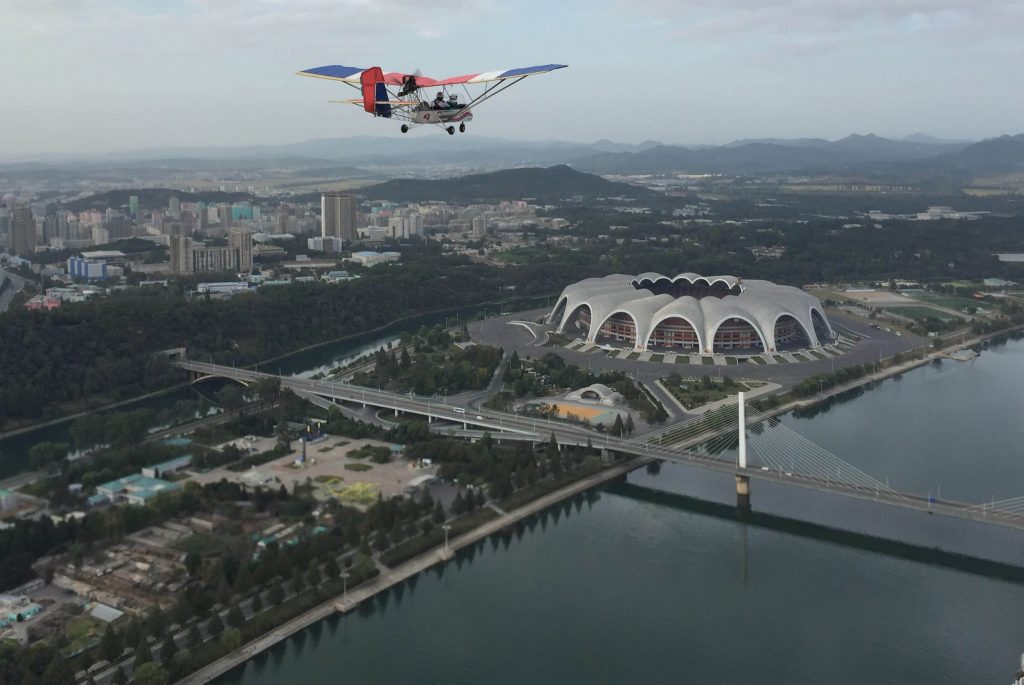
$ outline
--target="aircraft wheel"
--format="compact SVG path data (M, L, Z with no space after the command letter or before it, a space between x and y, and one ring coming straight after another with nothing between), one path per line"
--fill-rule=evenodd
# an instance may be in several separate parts
M450 135L454 135L455 131L455 130L454 126L448 126L447 129L446 129L449 134Z
M462 123L461 125L460 123L459 129L460 133L464 133L466 131L466 127L464 123Z
M403 124L400 129L402 133L406 133L410 130L409 129L408 125Z

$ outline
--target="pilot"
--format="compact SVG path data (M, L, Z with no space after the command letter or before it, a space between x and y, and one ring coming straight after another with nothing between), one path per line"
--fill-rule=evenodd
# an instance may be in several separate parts
M418 84L416 82L415 75L407 75L402 77L402 88L397 97L403 97L415 92L418 88Z
M436 96L433 102L433 109L438 110L443 109L447 109L448 105L445 100L443 92L439 91Z

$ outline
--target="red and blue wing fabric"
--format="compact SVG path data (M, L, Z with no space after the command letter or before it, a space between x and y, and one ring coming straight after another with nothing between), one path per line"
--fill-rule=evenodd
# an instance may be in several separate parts
M389 98L382 69L374 67L363 71L360 75L365 111L380 117L391 118L391 106L388 102Z
M476 73L442 79L435 79L424 76L416 76L417 84L422 87L483 83L523 77L545 73L566 67L568 65L554 64L536 66ZM409 74L397 72L381 74L379 68L365 69L340 65L329 65L307 69L297 73L300 75L335 80L353 84L365 84L365 73L376 72L374 78L378 78L388 85L401 87L403 78Z

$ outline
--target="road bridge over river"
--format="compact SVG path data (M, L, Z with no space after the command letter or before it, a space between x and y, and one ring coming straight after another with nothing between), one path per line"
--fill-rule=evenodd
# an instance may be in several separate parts
M545 442L553 436L560 445L593 446L610 459L623 454L673 462L685 477L682 494L702 500L750 507L756 512L971 559L1024 568L1024 498L980 504L941 501L932 496L898 492L786 427L775 418L740 403L633 438L619 438L578 425L492 410L457 406L443 399L398 394L341 382L298 378L184 359L172 362L188 373L195 383L207 378L223 378L250 386L264 379L278 378L281 386L320 407L351 405L425 417L434 432L475 440L487 433L499 440Z

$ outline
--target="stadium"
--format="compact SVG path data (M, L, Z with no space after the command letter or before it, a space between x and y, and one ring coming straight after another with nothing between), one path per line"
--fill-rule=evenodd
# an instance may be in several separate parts
M743 280L734 276L705 277L694 273L683 273L671 278L657 273L645 273L638 276L619 274L583 280L566 287L560 295L547 320L560 334L574 335L592 343L629 344L637 351L658 350L711 354L721 353L738 355L815 348L832 341L835 335L817 298L797 288L760 280Z

